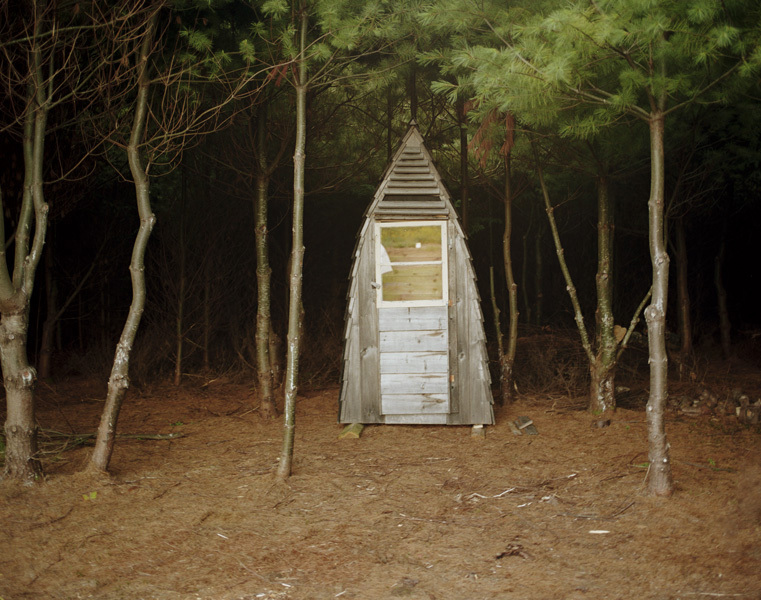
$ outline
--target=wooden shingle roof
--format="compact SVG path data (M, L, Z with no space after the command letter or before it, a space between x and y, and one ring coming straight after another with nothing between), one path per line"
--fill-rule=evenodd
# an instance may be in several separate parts
M367 212L381 218L406 218L410 219L427 218L446 218L452 214L453 209L449 200L449 196L433 163L432 158L423 143L423 139L417 127L413 122L399 149L392 160L377 191L373 202Z

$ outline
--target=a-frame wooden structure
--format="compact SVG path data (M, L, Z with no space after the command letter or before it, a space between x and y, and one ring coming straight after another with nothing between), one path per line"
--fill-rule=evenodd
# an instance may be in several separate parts
M339 402L339 423L430 424L475 425L493 424L494 420L483 320L472 262L457 215L416 124L412 123L384 176L365 215L357 243L351 275L346 318L342 381Z

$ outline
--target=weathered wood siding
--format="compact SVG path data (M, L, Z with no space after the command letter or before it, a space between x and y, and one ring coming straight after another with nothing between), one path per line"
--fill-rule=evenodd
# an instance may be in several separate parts
M374 231L370 221L366 220L360 233L352 269L346 318L344 362L342 372L342 387L339 402L340 407L339 418L340 422L352 422L369 423L382 422L380 410L378 328L376 295L373 286L375 278L375 260L372 236L366 233Z
M381 407L388 423L388 416L397 415L449 413L448 348L448 331L447 308L443 306L426 306L422 307L382 307L378 309L379 330Z
M449 415L449 424L494 424L494 419L487 351L480 301L470 255L466 246L464 235L460 232L454 239L454 250L457 255L455 263L456 276L454 305L456 341L452 346L456 355L457 373L454 384L459 401L458 412Z
M474 272L465 239L445 188L417 129L412 126L388 169L366 214L356 247L347 303L344 356L338 420L343 423L431 424L492 424L494 420L483 321ZM449 306L377 307L374 234L376 221L447 220L447 269Z

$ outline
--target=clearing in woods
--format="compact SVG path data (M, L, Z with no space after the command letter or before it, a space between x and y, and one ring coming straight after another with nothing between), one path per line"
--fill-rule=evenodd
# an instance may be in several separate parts
M651 598L656 599L761 598L761 437L757 428L740 425L732 415L669 413L667 426L677 491L671 499L653 499L644 494L647 459L644 393L633 393L608 426L600 428L584 408L587 399L559 395L523 396L512 406L496 407L497 426L487 428L485 439L472 438L468 427L420 426L369 426L359 439L337 439L337 388L308 391L298 399L294 474L286 485L272 479L282 436L282 421L264 422L254 412L248 387L230 382L183 388L160 387L130 392L118 427L121 434L183 434L171 439L120 438L114 454L111 476L94 480L78 473L89 451L86 440L52 433L91 433L96 427L106 389L82 381L49 386L39 385L38 421L44 430L46 482L30 488L4 482L0 487L0 595L4 600L49 599L366 599L402 597L445 600L490 598L539 599ZM530 416L539 430L538 436L514 436L508 423L519 416ZM761 394L761 379L751 375L742 383L750 394Z

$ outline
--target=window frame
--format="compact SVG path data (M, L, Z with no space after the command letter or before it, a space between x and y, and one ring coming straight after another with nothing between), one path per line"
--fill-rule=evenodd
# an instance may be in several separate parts
M375 256L375 275L378 307L446 306L448 302L448 229L446 220L411 220L409 221L394 221L376 222L374 230ZM410 227L430 227L440 227L441 253L441 260L431 261L413 261L392 263L401 266L426 265L441 265L441 299L412 300L383 300L383 279L381 269L382 246L381 239L381 231L385 228Z

